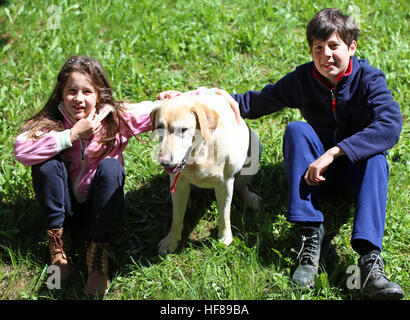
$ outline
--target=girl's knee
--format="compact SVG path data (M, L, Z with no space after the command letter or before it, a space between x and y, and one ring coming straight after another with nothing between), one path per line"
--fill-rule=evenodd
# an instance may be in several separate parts
M122 164L118 160L111 158L106 158L101 161L98 166L96 176L97 176L101 178L102 177L109 180L119 181L120 184L122 184L125 178L125 170Z
M99 164L98 165L98 169L104 171L121 171L123 170L123 166L119 160L112 158L106 158L102 160L101 160Z
M31 166L33 175L40 175L44 176L44 175L48 176L54 174L61 174L61 173L66 171L66 169L64 164L61 159L56 158L52 158L42 163Z

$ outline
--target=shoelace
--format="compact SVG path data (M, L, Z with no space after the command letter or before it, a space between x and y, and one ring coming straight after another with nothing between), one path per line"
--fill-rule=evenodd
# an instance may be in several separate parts
M105 272L103 262L104 248L95 245L91 250L92 250L91 255L92 256L91 263L91 267L90 265L91 270L97 270L102 273L104 274Z
M49 239L50 238L51 238L54 244L54 254L61 253L63 252L63 243L62 239L57 233L53 232L48 232Z
M384 271L384 265L382 259L379 255L373 254L372 254L370 258L370 260L374 260L374 262L363 284L361 291L365 288L367 283L371 276L381 276L386 277Z
M297 259L299 259L300 264L304 259L304 261L309 260L314 264L316 264L316 262L317 258L316 258L312 247L318 245L318 239L317 234L313 234L315 235L309 237L303 236L302 237L302 244L300 249L299 252L292 248L291 247L291 251L297 253ZM311 240L311 244L314 246L306 246L305 248L305 243L309 241Z

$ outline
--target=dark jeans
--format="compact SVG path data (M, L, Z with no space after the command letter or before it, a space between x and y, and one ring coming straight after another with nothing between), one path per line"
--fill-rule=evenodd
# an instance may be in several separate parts
M32 174L34 191L39 202L41 211L46 229L60 228L75 215L86 215L90 221L90 232L91 240L97 242L107 242L111 240L112 233L115 223L118 219L123 209L124 201L124 192L125 172L124 168L120 162L114 159L110 158L103 159L99 164L90 189L86 202L81 204L76 201L71 192L66 167L62 159L58 156L43 163L32 166Z
M350 162L346 156L338 157L323 174L327 181L319 186L308 186L303 177L309 165L325 152L323 145L311 126L304 122L292 122L287 126L284 136L283 150L289 188L287 217L288 221L301 222L323 222L324 217L320 209L319 198L319 188L326 188L327 193L337 194L348 191L355 196L356 202L352 238L352 245L355 250L355 240L366 240L381 250L385 224L389 169L387 161L383 154L378 154L365 160L354 163Z

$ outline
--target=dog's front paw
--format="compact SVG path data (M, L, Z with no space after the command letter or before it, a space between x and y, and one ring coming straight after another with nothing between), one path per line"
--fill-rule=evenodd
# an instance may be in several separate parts
M229 245L230 245L233 240L232 232L228 230L228 231L226 230L219 235L219 241L224 244L228 246Z
M179 239L178 239L174 237L167 236L159 242L158 247L158 252L161 256L162 255L175 252L179 244Z

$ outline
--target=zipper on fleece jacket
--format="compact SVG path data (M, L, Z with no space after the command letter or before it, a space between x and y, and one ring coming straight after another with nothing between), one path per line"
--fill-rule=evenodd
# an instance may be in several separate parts
M85 151L87 146L87 142L85 140L84 144L82 140L80 140L81 157L82 160L86 159L85 158Z
M336 86L332 86L327 83L319 76L317 72L314 72L314 76L317 82L321 86L325 89L330 91L331 97L331 107L335 117L336 118L335 112L336 110Z
M79 181L83 174L85 169L85 154L88 143L88 141L87 140L83 141L84 140L79 140L80 144L81 156L81 167L79 172L76 178L75 179L73 186L73 191L77 200L81 200L81 199L78 193L78 187Z
M78 186L80 179L83 175L86 168L86 149L89 143L89 140L83 140L79 140L81 152L81 165L80 170L78 174L75 178L72 188L74 194L77 199L81 202L81 200L86 200L80 198L78 192ZM61 113L67 122L73 127L77 120L73 119L68 113L65 109L63 102L59 103L58 108ZM109 105L104 105L99 111L97 116L101 122L108 114L114 110L113 106Z
M332 100L332 111L335 112L336 110L336 100L335 93L335 89L330 89Z
M323 76L320 75L318 71L314 67L313 72L313 76L319 84L320 85L324 88L330 91L331 95L331 107L334 114L335 116L336 106L336 85L333 85L326 81ZM346 74L347 75L351 73L352 66L351 68L351 61L349 64L349 71L350 73ZM337 77L339 78L337 82L342 78L343 74L341 74Z

